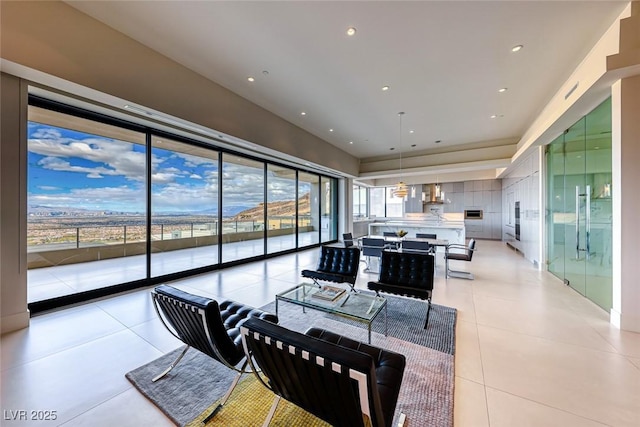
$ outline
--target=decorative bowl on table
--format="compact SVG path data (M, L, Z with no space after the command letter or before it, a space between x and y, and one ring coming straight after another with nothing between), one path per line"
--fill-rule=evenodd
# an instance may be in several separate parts
M402 238L408 234L408 232L404 230L400 230L396 232L396 235L401 238Z

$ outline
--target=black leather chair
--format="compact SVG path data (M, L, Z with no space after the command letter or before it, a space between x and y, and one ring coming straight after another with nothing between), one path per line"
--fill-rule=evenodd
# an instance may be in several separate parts
M427 328L431 306L431 302L434 279L434 256L429 254L419 253L408 253L404 252L383 252L380 273L378 281L372 281L368 283L368 289L375 291L377 295L381 292L407 296L427 300L427 311L424 329Z
M257 378L276 395L272 408L264 425L268 425L282 397L332 425L339 427L356 427L361 426L388 427L392 424L406 362L404 355L365 344L322 329L311 328L304 335L258 319L249 319L241 328L246 353Z
M354 246L354 240L352 234L353 233L343 233L343 239L344 245L346 248Z
M318 266L315 270L304 269L301 273L302 276L313 280L316 285L321 286L318 281L326 281L338 283L348 283L353 292L356 281L359 268L360 256L360 251L357 247L342 248L338 247L322 246Z
M362 238L362 255L366 257L366 265L365 272L371 272L376 273L379 271L372 271L370 267L371 266L370 262L372 257L380 259L385 248L385 243L384 239L378 238Z
M397 250L399 247L399 242L395 241L389 242L385 241L385 248L388 249ZM389 237L396 238L399 236L394 232L383 232L383 237Z
M458 244L451 244L447 246L444 255L446 263L446 278L455 277L473 280L474 278L473 274L469 272L463 271L451 270L449 266L450 260L471 262L474 253L476 249L476 243L475 239L470 239L467 246Z
M226 403L242 374L249 372L240 334L240 328L244 322L251 318L258 318L270 322L277 323L278 319L276 315L229 300L219 303L212 299L191 294L166 285L159 285L151 293L155 308L161 320L170 333L187 345L176 360L164 371L151 380L157 381L169 373L179 362L190 347L194 348L220 362L237 373L231 386L217 407L208 418L214 415L220 407Z
M405 252L428 253L432 253L432 246L428 242L415 240L403 240L402 245L402 251Z

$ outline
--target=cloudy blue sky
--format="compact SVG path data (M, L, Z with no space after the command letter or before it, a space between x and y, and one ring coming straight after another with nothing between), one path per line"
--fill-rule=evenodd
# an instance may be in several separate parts
M28 203L30 207L41 206L59 209L67 208L136 213L143 213L145 209L145 146L37 123L29 121L28 132ZM161 149L154 148L152 152L152 204L154 213L216 212L218 169L217 161ZM225 163L223 168L225 213L232 214L263 201L263 169L248 168L230 163ZM269 176L270 201L291 200L295 197L295 184L290 180Z

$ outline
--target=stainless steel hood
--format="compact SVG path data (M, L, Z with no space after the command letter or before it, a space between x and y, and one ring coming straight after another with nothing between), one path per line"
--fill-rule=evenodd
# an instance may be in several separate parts
M424 184L425 200L426 204L443 204L445 199L444 198L444 192L442 192L440 184Z

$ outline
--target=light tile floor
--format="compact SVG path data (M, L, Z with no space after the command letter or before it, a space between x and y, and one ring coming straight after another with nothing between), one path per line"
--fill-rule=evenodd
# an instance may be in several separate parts
M536 270L529 262L500 242L480 241L473 262L459 267L473 271L476 280L443 279L443 262L439 259L433 302L458 308L456 347L455 426L640 426L640 334L619 331L609 324L605 313L548 273ZM177 347L179 343L163 329L151 304L148 288L34 317L30 328L1 336L2 426L44 425L85 426L168 426L172 423L127 382L125 373ZM236 267L174 282L179 288L204 295L229 298L257 306L271 302L274 294L299 282L301 269L315 266L318 249L298 253ZM20 410L56 411L57 420L40 423L8 420ZM376 275L361 271L358 282L360 288ZM419 420L412 420L411 426L421 426Z

